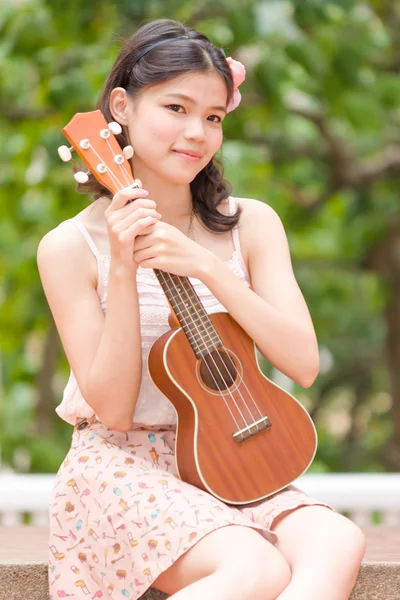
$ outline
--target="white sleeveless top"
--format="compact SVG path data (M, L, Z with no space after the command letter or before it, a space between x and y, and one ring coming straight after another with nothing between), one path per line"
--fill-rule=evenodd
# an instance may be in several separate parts
M137 272L137 285L141 317L140 321L142 345L142 381L134 415L134 422L147 425L176 424L177 420L176 412L172 404L158 389L152 381L148 373L147 360L150 348L155 341L164 333L169 330L168 317L170 313L170 307L160 284L152 269L143 268L139 266ZM94 411L85 400L81 393L74 375L71 369L69 380L64 390L62 401L56 409L56 413L64 420L73 425L83 418L88 418L95 415ZM110 256L101 254L83 223L76 218L68 219L78 227L96 258L98 267L98 284L97 291L102 309L106 313L107 303L107 290ZM250 279L241 252L237 225L232 231L234 251L230 260L225 262L228 268L249 287ZM189 279L208 314L219 312L226 312L225 307L214 297L210 291L200 280L190 277ZM233 199L229 197L229 204L231 215L237 210Z

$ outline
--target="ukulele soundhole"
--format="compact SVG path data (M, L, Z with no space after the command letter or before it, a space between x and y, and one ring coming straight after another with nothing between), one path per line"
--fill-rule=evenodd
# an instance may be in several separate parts
M204 384L209 388L216 391L222 391L226 390L234 384L238 377L239 373L232 356L223 350L216 350L202 358L200 366L200 376Z

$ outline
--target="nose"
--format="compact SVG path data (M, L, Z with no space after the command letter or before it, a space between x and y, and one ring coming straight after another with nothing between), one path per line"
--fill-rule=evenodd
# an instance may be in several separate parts
M206 135L204 125L200 118L193 118L188 121L184 134L185 139L190 140L194 140L200 142L206 140Z

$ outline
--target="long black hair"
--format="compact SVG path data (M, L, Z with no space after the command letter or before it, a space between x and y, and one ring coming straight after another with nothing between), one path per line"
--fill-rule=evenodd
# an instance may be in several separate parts
M101 110L107 122L114 120L109 107L110 92L117 87L123 87L131 98L136 98L149 86L160 84L189 72L208 72L213 71L219 73L226 85L229 102L233 94L233 82L231 72L223 52L211 43L206 36L180 22L168 19L157 19L143 26L132 36L126 40L103 86L96 107ZM222 214L217 208L222 201L229 197L232 190L231 184L223 178L223 164L215 157L199 172L190 185L194 211L209 230L216 232L230 231L238 222L240 215L240 209L233 215ZM90 173L88 183L78 185L78 191L91 194L94 198L107 197L112 198L111 192L99 183ZM128 145L127 130L123 128L117 139L121 147ZM146 49L160 41L185 36L185 37L170 44L166 43L155 47L146 53ZM143 57L137 60L143 52Z

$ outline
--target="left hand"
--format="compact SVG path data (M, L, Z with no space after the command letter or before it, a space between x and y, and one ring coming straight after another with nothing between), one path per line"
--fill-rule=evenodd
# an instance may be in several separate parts
M178 229L171 225L162 221L158 221L152 228L151 234L137 236L134 245L134 261L144 268L159 269L179 276L194 277L200 279L202 274L206 269L210 269L216 257L213 253L189 238Z

